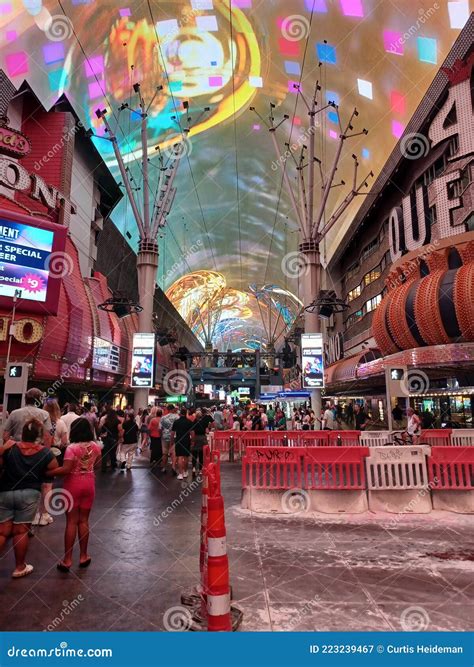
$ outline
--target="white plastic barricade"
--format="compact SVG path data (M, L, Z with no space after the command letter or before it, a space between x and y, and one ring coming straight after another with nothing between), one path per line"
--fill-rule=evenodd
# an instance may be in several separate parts
M371 447L369 456L366 460L369 510L402 513L429 513L432 508L430 489L426 457L430 455L430 446L384 446L382 447Z
M474 429L453 429L451 435L450 439L453 446L474 446Z
M368 431L366 432L360 432L360 444L367 447L383 446L390 442L390 431Z

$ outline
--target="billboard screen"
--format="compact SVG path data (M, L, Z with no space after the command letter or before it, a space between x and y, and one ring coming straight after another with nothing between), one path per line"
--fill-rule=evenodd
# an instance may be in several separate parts
M322 334L303 334L301 339L302 359L302 367L303 389L315 389L324 387L323 343L322 338Z
M14 297L17 290L21 290L21 299L31 301L46 302L49 276L49 262L53 246L54 232L0 217L0 296Z
M0 308L11 310L12 300L17 292L17 310L44 315L57 315L60 289L63 278L74 270L74 256L65 252L67 227L38 218L0 209Z
M116 372L120 372L121 368L120 359L120 350L118 346L104 339L98 337L94 337L93 342L93 351L92 364L93 368L100 370Z
M136 333L133 337L132 368L131 385L134 388L152 388L154 385L154 365L155 343L155 335L152 333Z

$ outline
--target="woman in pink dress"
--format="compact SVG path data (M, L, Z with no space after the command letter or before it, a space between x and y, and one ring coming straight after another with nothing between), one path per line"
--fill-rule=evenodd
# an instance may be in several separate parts
M65 554L63 560L56 565L61 572L69 572L72 564L72 556L76 535L78 536L80 551L79 567L84 568L88 567L92 561L88 553L89 527L89 517L95 497L95 477L94 468L100 464L101 454L101 449L93 440L93 435L90 421L84 418L80 418L71 423L70 438L70 443L65 452L63 466L56 468L52 474L65 476L63 490L65 495L66 515L66 525L64 541L65 545Z

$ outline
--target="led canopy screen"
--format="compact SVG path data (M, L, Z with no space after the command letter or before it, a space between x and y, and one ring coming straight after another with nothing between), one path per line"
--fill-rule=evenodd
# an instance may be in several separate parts
M0 66L18 89L26 78L47 109L65 94L82 121L96 136L95 145L120 183L121 179L104 125L95 112L105 109L138 194L141 180L141 150L139 102L133 87L138 82L147 105L150 168L152 197L159 191L159 155L173 160L173 144L180 143L175 202L160 235L160 264L157 279L161 288L175 297L180 312L204 340L203 326L214 330L213 343L238 349L269 341L269 325L261 321L270 313L280 329L288 326L283 313L293 316L302 294L301 274L289 259L299 246L298 219L285 185L285 174L295 183L301 151L309 139L307 103L319 82L319 110L330 102L337 105L344 125L357 107L353 138L344 143L336 180L347 185L331 188L326 218L343 202L353 181L353 156L358 157L360 178L371 171L377 176L472 11L472 1L436 2L429 0L263 0L157 0L126 3L122 0L0 0ZM327 107L316 116L316 153L322 169L316 168L315 193L321 192L321 179L330 172L339 143L340 128L335 107ZM223 312L219 321L200 321L192 304L197 274L210 276L220 291L210 294L212 310ZM139 236L125 196L111 216L135 250ZM333 228L321 253L328 258L365 197L356 198ZM277 126L275 148L269 128L272 112ZM304 174L309 174L306 153Z

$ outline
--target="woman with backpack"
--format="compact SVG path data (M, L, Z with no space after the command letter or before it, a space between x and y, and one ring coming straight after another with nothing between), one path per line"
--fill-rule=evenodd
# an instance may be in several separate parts
M0 480L0 552L2 551L8 539L12 537L16 566L11 576L16 579L29 575L33 570L33 566L27 563L26 559L29 543L29 531L40 501L42 483L47 470L52 472L59 466L49 447L43 446L44 432L43 424L35 419L30 419L24 424L20 442L9 440L0 450L0 468L2 472Z

